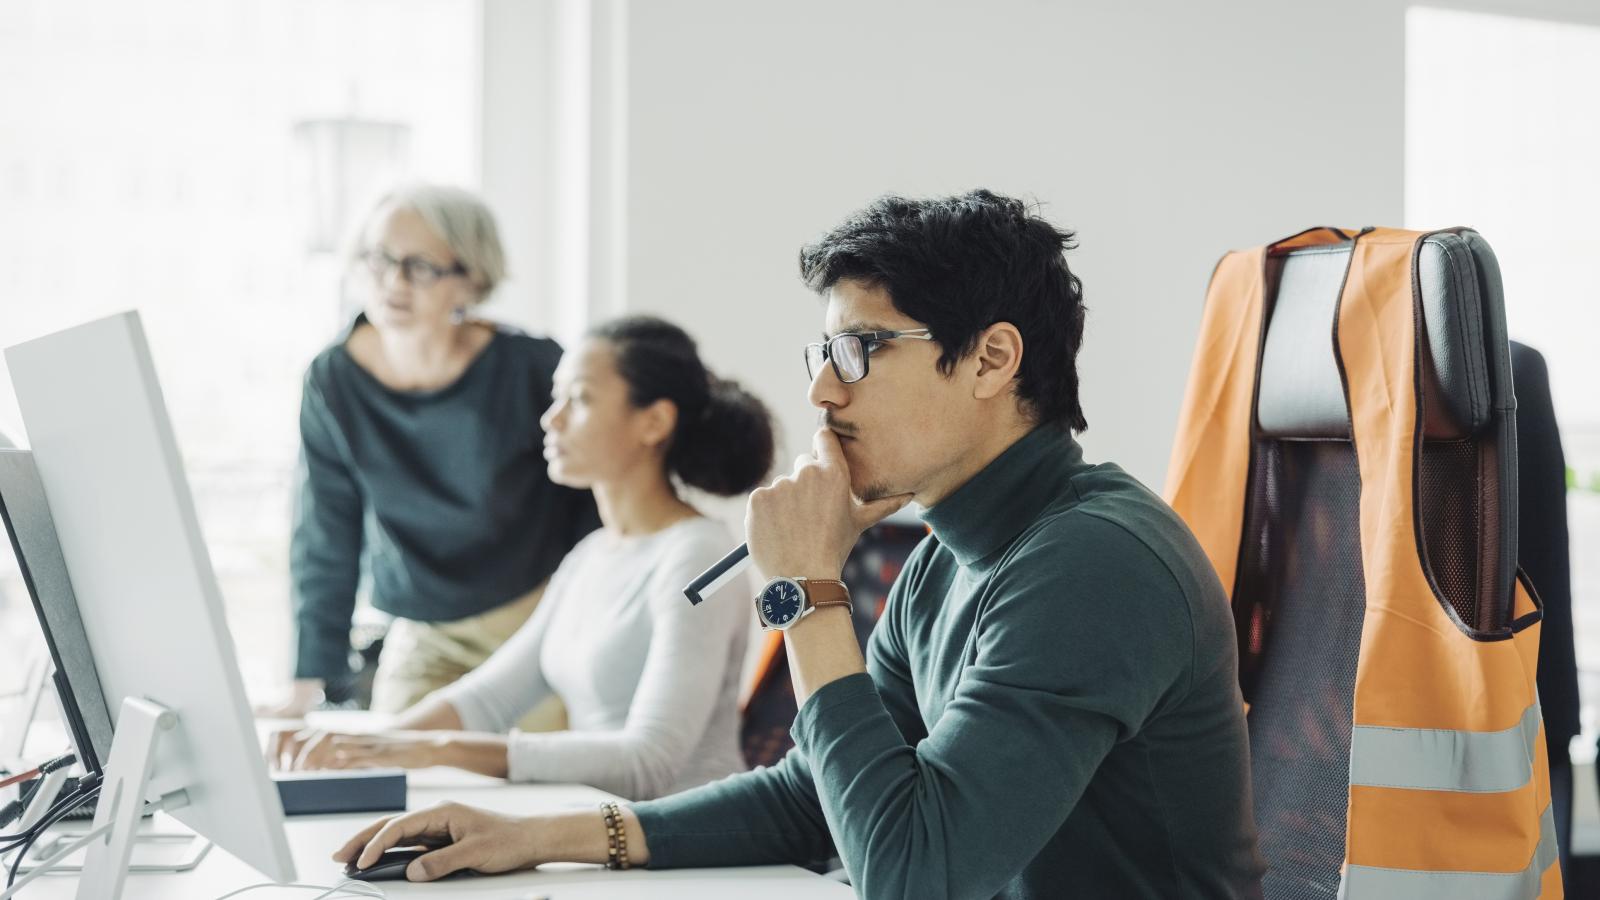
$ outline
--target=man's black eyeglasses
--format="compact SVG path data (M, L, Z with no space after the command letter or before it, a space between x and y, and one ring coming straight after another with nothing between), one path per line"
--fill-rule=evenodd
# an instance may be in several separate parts
M805 359L808 378L814 380L824 361L831 362L834 372L841 382L847 384L860 381L868 374L870 356L879 344L899 338L929 341L934 340L926 327L918 329L839 333L825 342L806 344Z

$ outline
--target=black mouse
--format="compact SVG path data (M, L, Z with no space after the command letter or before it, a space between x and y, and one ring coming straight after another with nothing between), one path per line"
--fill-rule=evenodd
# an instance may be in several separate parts
M407 866L414 860L435 848L406 848L384 851L376 862L365 868L357 869L354 859L345 865L344 873L347 878L363 881L405 880ZM470 869L463 869L444 877L452 878L477 875L477 871Z

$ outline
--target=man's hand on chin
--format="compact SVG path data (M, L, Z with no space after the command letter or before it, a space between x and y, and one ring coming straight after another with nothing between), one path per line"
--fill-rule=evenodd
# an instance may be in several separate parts
M864 502L852 496L850 472L837 436L824 426L813 435L813 453L797 456L792 472L753 492L748 500L746 520L747 540L753 562L764 575L821 579L837 579L854 544L865 529L905 506L914 496L908 493Z

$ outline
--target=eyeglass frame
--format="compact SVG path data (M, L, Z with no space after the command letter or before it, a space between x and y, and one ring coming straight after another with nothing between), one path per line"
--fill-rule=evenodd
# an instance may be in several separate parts
M867 348L867 344L873 342L884 342L902 338L926 341L935 341L930 329L925 327L903 330L885 330L865 332L842 332L822 341L805 344L804 353L808 379L814 380L816 376L811 370L811 353L814 348L820 350L823 360L832 366L835 375L842 384L853 384L864 380L870 372L871 353ZM832 348L835 343L845 339L854 339L861 343L862 374L856 378L847 380L841 371Z
M369 248L358 252L356 259L380 285L391 271L398 271L407 284L419 288L427 288L448 277L469 275L467 268L458 260L448 267L442 267L416 254L410 254L397 259L381 248ZM427 273L427 277L419 279L412 271L413 267Z

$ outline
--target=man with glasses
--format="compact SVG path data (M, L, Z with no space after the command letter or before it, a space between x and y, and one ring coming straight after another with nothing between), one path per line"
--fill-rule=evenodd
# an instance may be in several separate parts
M1262 870L1251 812L1248 750L1229 601L1198 542L1162 501L1114 465L1086 463L1072 433L1085 428L1075 363L1085 323L1081 287L1063 259L1072 238L1014 200L981 191L934 201L882 198L801 252L802 277L827 300L824 340L806 347L810 402L821 412L811 454L749 500L746 528L752 560L769 580L754 604L762 627L783 629L800 710L793 729L797 747L778 765L621 810L509 819L453 805L381 821L355 836L335 857L368 864L386 847L432 839L454 842L411 863L410 878L431 879L463 867L496 872L557 859L666 867L841 861L863 897L1259 897ZM863 658L853 635L840 568L862 530L915 499L932 531L907 562Z

